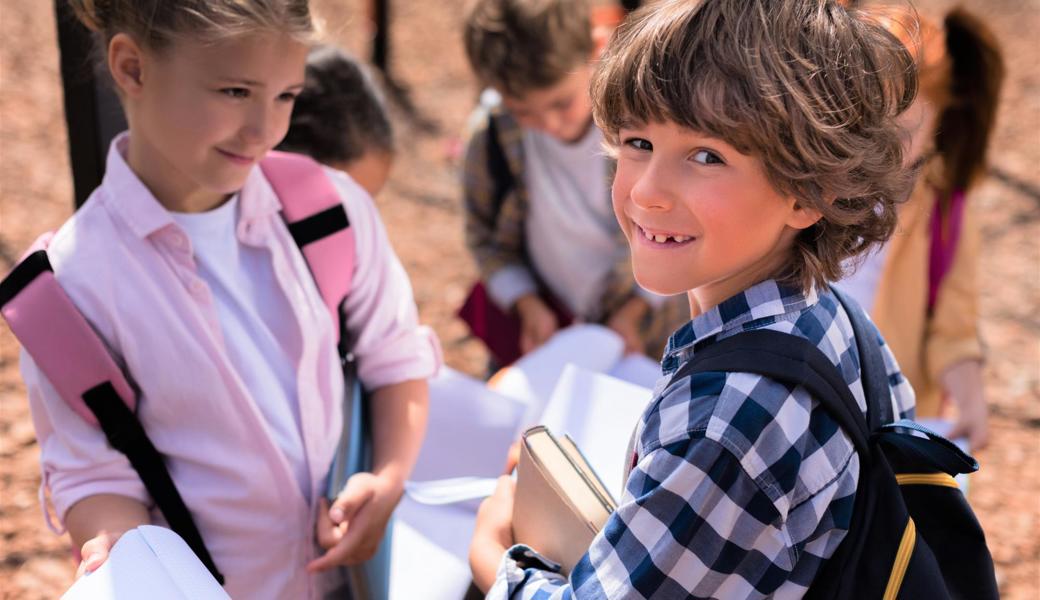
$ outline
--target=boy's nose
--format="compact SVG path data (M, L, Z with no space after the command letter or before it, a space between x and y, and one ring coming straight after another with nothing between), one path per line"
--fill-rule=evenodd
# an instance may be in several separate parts
M632 186L629 194L633 202L642 209L650 211L660 211L669 210L673 203L672 192L668 189L664 175L649 166L638 178Z

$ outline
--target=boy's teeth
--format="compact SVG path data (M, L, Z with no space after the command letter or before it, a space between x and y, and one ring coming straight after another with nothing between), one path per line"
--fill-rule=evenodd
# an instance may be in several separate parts
M664 243L671 240L677 243L682 243L691 239L692 239L692 236L687 236L679 235L673 236L658 234L653 234L640 228L641 231L646 239L652 241L659 243Z

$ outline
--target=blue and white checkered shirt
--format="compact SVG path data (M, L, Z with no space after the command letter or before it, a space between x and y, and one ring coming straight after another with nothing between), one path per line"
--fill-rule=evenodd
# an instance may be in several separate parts
M665 376L638 427L635 461L619 506L568 578L560 575L532 549L519 545L507 551L488 599L579 599L799 598L844 537L849 527L860 462L847 435L805 390L750 373L702 373L672 381L668 378L701 347L751 329L770 329L802 337L815 344L838 368L865 413L865 400L859 374L859 358L848 317L832 293L804 293L769 280L755 285L689 322L672 335L662 363ZM913 418L914 395L884 342L878 335L892 390L894 414L899 418Z

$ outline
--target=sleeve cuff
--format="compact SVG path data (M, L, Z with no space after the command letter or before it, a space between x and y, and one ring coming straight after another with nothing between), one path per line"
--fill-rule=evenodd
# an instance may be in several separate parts
M566 583L566 579L558 573L561 568L559 564L541 555L526 545L519 544L509 548L503 556L498 568L495 582L486 596L486 600L507 600L528 578L527 569L535 569L545 572L548 577L558 579L560 584Z
M418 326L404 335L383 341L377 353L364 356L359 365L359 376L369 390L410 380L428 379L436 375L443 364L442 348L436 335L428 326Z
M947 342L941 345L934 343L928 345L927 354L927 369L929 376L933 381L937 381L944 371L952 365L965 360L973 360L984 361L984 355L981 343L977 338L969 338L956 343Z
M505 312L509 312L519 298L525 295L537 292L538 287L532 275L526 267L519 265L511 265L502 268L492 274L486 282L488 294L498 307Z

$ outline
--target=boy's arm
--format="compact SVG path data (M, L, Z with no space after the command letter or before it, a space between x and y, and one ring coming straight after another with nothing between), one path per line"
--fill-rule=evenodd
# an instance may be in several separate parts
M782 527L782 515L733 454L715 441L697 436L659 448L645 455L629 476L625 498L567 579L554 572L525 546L514 546L502 558L488 598L495 600L517 597L578 598L628 597L625 592L634 589L633 597L685 597L691 593L698 597L767 597L789 578L795 560ZM484 540L479 522L473 547L492 546L496 541L490 531ZM648 563L657 568L645 569Z
M512 279L517 281L525 278L530 281L533 291L533 281L524 259L523 248L525 212L515 193L510 190L499 204L495 196L496 185L488 163L488 152L490 136L486 109L480 109L474 118L475 126L469 138L465 153L462 183L463 190L466 243L477 264L482 280L489 283L496 274L506 271L513 273ZM500 134L500 138L513 135L509 127L505 125L505 133Z
M978 327L979 311L979 294L977 274L981 233L971 204L965 207L960 236L952 264L939 290L934 311L926 324L925 366L931 379L939 382L944 393L952 399L958 413L957 421L951 435L966 435L973 449L982 449L988 441L988 408L983 389L982 366L984 355Z

